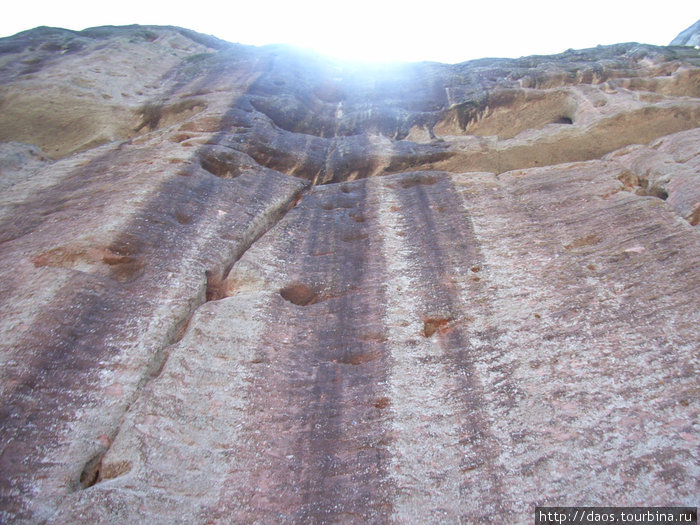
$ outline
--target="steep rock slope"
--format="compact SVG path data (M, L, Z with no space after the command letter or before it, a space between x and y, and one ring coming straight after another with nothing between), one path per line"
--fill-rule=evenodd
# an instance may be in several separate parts
M67 522L501 522L530 523L534 504L697 505L697 362L700 343L700 53L692 48L625 44L515 60L487 59L455 65L428 63L370 67L336 62L282 47L250 48L176 28L134 26L71 31L43 27L0 41L0 298L0 411L0 514L2 521Z

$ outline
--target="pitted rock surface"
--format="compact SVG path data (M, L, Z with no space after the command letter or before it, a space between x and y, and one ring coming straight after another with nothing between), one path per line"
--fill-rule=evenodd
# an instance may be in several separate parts
M41 27L0 41L0 486L0 522L39 523L531 523L535 505L697 505L700 318L700 51L690 46L615 45L545 57L373 66L343 63L277 45L253 49L178 28L129 26L73 31Z

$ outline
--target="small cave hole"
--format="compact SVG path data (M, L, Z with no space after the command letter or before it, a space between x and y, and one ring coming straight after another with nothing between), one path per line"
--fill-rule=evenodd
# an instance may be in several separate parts
M700 222L700 203L699 203L694 206L694 207L693 211L688 219L687 219L691 226L697 226Z
M111 243L107 248L107 250L119 256L129 256L136 255L142 251L142 244L141 240L135 237L126 235L121 238Z
M287 286L286 286L279 291L282 298L298 306L307 306L313 304L318 301L319 297L318 293L314 289L307 285L300 283L293 283Z
M172 137L171 141L178 143L181 143L194 137L194 135L186 133L181 133Z
M178 223L182 225L187 225L193 223L193 218L192 214L187 212L183 210L175 210L175 217Z
M445 317L436 317L432 318L424 319L424 324L423 335L428 338L434 335L434 334L442 329L449 323L450 319Z
M381 397L377 399L371 404L376 408L381 410L385 409L390 406L391 402L389 398L387 397Z
M652 186L646 191L646 195L658 198L664 200L668 200L668 192L664 189L658 186Z
M553 124L557 124L572 125L573 121L570 117L562 116L552 121Z
M206 275L207 280L206 287L206 302L215 301L226 297L226 286L222 279L214 274L213 272L207 270Z
M81 488L86 489L95 485L100 479L100 469L103 457L106 451L102 451L94 456L87 462L82 471L79 479Z
M202 158L200 163L203 169L217 177L227 179L234 178L240 174L240 172L237 167L226 161L215 157L210 157L206 158Z
M223 150L219 148L212 147L207 149L202 149L199 153L199 162L202 168L208 172L220 178L228 179L237 177L241 172L242 166L240 160L240 154L233 150Z
M303 191L298 193L294 199L290 204L288 209L291 209L296 207L300 204L304 197L304 193Z
M636 177L628 182L620 177L617 178L625 185L625 189L631 189L632 183L636 182L637 189L635 190L635 194L641 196L650 196L665 200L669 197L668 192L661 186L657 184L653 184L648 179L634 176Z
M117 281L122 283L131 282L137 279L143 274L146 263L145 258L121 254L108 248L105 252L101 260L109 269L109 273L110 277Z

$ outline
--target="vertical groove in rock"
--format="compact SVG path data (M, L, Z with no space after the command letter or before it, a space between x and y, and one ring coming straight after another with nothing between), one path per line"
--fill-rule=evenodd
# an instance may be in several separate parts
M138 399L138 395L148 382L160 375L168 358L170 347L180 341L189 325L192 317L200 306L208 301L220 299L225 293L223 282L232 267L246 252L252 245L279 222L301 196L305 186L301 184L297 190L249 222L241 237L242 241L229 255L222 258L223 276L218 276L215 270L206 272L207 277L206 290L204 296L200 293L189 299L190 309L189 314L182 319L175 319L175 327L172 331L173 335L171 339L164 344L162 348L155 351L150 363L146 367L147 374L141 379L137 390L127 404L118 424L108 435L108 445L95 456L88 460L80 476L80 484L83 488L87 488L102 480L103 473L100 471L102 458L109 452L109 446L119 434L122 424L127 415L129 407Z
M391 508L386 482L386 451L381 445L383 438L385 364L386 353L381 322L384 300L381 287L381 251L374 249L373 203L367 201L364 182L345 185L343 192L337 185L316 189L296 208L294 214L261 253L285 254L286 267L280 281L288 284L282 288L282 304L276 303L279 312L269 312L272 321L264 338L273 348L259 348L266 365L251 384L252 412L260 414L254 426L245 425L247 434L260 436L251 452L256 459L249 467L250 492L228 491L220 502L221 516L232 515L242 521L251 521L262 514L266 519L287 522L322 522L343 520L385 521ZM228 515L229 502L245 500L246 513ZM305 236L287 245L287 235L305 230ZM238 476L234 475L229 486L240 487ZM364 218L362 222L353 221L352 216Z
M219 275L231 264L231 260L263 233L294 200L305 184L271 172L267 175L278 182L279 188L271 191L264 178L245 175L230 183L211 176L171 176L137 214L120 226L121 232L112 238L102 259L104 266L96 267L95 274L75 272L36 319L35 324L15 346L13 352L21 354L26 348L43 348L20 371L18 367L5 369L6 383L4 398L14 411L4 419L3 440L9 444L2 454L3 468L17 473L10 485L3 487L3 505L20 516L27 511L16 507L12 493L26 491L24 469L53 469L53 464L45 465L28 451L40 445L50 454L57 454L62 445L55 443L56 427L39 424L46 413L54 414L57 421L70 422L76 410L84 412L93 424L73 430L78 436L62 455L70 474L60 478L48 477L43 482L44 490L60 493L77 487L83 474L85 462L104 451L104 442L114 438L123 413L163 356L162 349L176 335L177 325L205 300L202 267L210 267ZM193 219L181 227L185 234L151 225L167 222L169 211L185 205ZM48 268L66 263L48 258L38 260ZM174 288L161 289L156 283L170 280L175 283ZM191 235L201 229L199 238L190 244ZM71 435L67 425L63 432Z

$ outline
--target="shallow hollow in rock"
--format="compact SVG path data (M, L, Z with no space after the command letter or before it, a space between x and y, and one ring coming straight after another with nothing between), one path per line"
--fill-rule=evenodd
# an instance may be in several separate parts
M452 319L445 317L430 317L425 319L424 320L424 326L423 333L424 337L428 338L432 336L437 332L445 328Z
M279 292L283 299L299 306L307 306L318 302L320 298L318 292L311 287L305 284L297 282L294 282L282 288Z

